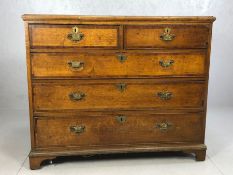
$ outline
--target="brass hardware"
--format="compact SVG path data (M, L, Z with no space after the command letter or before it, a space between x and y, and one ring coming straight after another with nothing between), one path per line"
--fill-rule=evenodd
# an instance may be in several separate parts
M69 61L67 62L69 66L69 67L76 71L80 71L84 69L84 62L80 61Z
M117 117L116 115L116 120L120 123L124 123L126 120L126 116L122 115L118 115Z
M157 95L159 97L163 100L167 100L171 99L173 95L172 92L158 92Z
M85 126L81 125L76 125L78 126L70 126L70 131L76 133L76 134L80 134L84 132L85 130Z
M73 92L69 94L69 96L70 100L77 101L81 100L86 96L85 93L79 92Z
M156 126L156 128L160 129L160 131L166 131L173 125L171 123L163 122L159 123L157 123Z
M118 55L117 58L121 63L125 62L127 60L127 56L123 55Z
M174 62L174 60L170 60L164 61L165 60L160 60L159 62L160 66L164 67L165 68L172 66Z
M118 83L120 84L116 84L117 89L122 92L126 89L127 85L124 83Z
M67 35L67 38L72 41L77 42L82 40L84 36L84 34L80 32L79 33L79 28L76 26L75 25L72 29L72 32Z
M171 34L171 28L165 28L164 31L164 33L160 35L160 39L164 41L172 41L175 37L175 35L173 34Z

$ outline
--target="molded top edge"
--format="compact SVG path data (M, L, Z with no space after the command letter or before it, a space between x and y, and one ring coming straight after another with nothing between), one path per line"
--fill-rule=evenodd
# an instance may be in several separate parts
M47 21L56 20L54 21L66 20L89 21L115 21L177 21L200 22L212 22L216 20L216 18L212 16L90 16L70 15L58 15L40 14L25 14L21 16L24 21Z

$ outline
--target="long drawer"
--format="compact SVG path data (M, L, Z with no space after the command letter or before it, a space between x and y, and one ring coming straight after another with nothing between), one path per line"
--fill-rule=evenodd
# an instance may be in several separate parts
M164 25L142 26L130 26L130 25L125 27L125 32L124 38L125 42L125 46L127 49L144 48L207 48L208 44L209 34L209 27L206 25L190 25L184 24L186 25L178 24L162 24Z
M36 143L36 147L54 147L71 146L112 145L120 144L157 143L161 143L165 142L169 143L178 142L182 142L201 143L203 139L204 125L204 119L203 114L154 114L149 114L134 112L129 113L131 114L118 113L114 114L102 113L101 115L87 116L78 115L74 117L40 117L35 119Z
M206 51L175 52L167 52L157 53L138 53L140 52L132 53L74 53L35 53L31 54L32 64L32 71L33 77L37 78L58 77L95 77L138 77L169 76L205 76Z
M79 81L59 81L39 83L33 83L33 94L34 108L36 111L45 110L81 110L79 109L90 110L115 109L139 109L160 108L165 109L174 108L202 108L203 104L205 89L205 82L177 82L175 81L159 82L151 80L130 80L122 79L120 80L107 80L85 81L87 80Z
M59 48L65 47L98 48L118 48L118 26L90 25L30 25L30 37L31 43L30 43L32 48L41 47L50 47L55 48L55 47Z

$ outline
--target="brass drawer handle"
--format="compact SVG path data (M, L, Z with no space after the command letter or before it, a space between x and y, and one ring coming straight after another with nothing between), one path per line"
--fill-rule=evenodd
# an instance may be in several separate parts
M82 61L68 61L67 63L70 68L72 68L72 70L79 71L83 70L84 68L84 62Z
M172 92L158 92L157 95L159 97L163 100L168 100L172 98L173 96Z
M126 120L126 116L122 115L118 115L117 117L116 115L116 120L120 123L124 123Z
M76 26L75 25L72 29L72 32L67 35L67 38L72 41L75 42L81 41L84 37L84 34L80 32L79 33L79 28Z
M170 60L164 61L165 60L160 60L159 62L160 66L164 67L165 68L172 66L174 64L174 60Z
M76 125L78 126L70 126L70 131L76 133L76 134L80 134L84 132L85 130L85 126L81 125Z
M127 60L127 56L123 55L118 55L117 58L121 63L125 62Z
M69 96L70 100L75 101L80 101L81 100L86 96L85 93L81 92L73 92L69 94Z
M165 28L164 31L164 33L160 35L160 39L164 41L171 41L176 37L175 34L171 34L171 28Z
M116 88L121 92L125 91L127 87L128 86L124 83L118 83L117 85L116 83Z
M156 128L157 128L161 131L166 131L173 125L171 123L165 122L160 122L162 123L158 123L156 124Z

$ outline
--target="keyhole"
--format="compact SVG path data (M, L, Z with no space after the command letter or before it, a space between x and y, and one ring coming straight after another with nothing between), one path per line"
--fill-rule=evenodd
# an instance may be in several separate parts
M117 116L116 119L119 123L124 123L126 121L126 117L124 116Z
M165 28L165 33L170 33L171 28L170 30L170 28Z
M76 27L74 27L73 30L74 33L78 33L78 28Z

